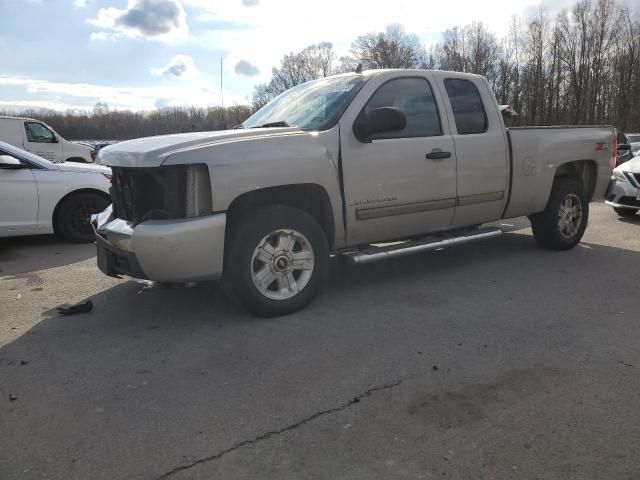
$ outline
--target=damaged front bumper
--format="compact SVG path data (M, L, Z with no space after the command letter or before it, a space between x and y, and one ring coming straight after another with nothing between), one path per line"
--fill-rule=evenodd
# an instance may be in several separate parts
M219 279L222 275L226 221L226 214L222 213L183 219L159 220L149 220L136 224L116 218L110 205L105 211L91 216L91 223L96 234L98 268L107 275L117 277L123 275L156 281L181 282Z

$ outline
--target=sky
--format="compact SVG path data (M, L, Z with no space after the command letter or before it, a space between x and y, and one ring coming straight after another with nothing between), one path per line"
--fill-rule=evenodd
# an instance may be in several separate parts
M98 102L106 102L111 109L147 110L178 105L228 105L249 103L254 85L269 80L271 71L283 55L322 41L332 41L339 57L348 54L351 41L359 35L383 30L389 23L400 23L411 33L418 35L427 46L437 42L446 29L480 20L498 35L506 33L513 14L524 18L537 10L542 3L553 9L569 5L570 0L451 0L444 2L421 0L326 0L318 1L296 0L0 0L0 109L49 108L61 111L91 109ZM221 96L221 58L223 91Z

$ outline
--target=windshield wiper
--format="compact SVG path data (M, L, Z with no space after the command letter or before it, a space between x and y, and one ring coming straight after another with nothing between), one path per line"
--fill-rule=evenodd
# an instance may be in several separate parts
M279 127L290 127L290 125L285 121L274 121L276 122L271 122L260 125L252 128L260 128Z

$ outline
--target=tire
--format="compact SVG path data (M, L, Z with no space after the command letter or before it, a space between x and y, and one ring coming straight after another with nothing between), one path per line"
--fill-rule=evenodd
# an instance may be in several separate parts
M638 211L638 209L631 209L619 208L613 207L614 211L619 215L623 217L631 217L635 215Z
M58 208L54 222L56 232L63 238L68 241L76 243L88 243L95 241L95 235L90 224L90 218L91 214L103 211L110 203L108 199L100 194L87 192L73 194L62 201L64 202Z
M225 259L224 276L230 287L234 296L245 309L254 314L263 317L272 317L290 314L300 310L309 304L321 290L327 276L329 259L329 250L327 238L324 231L315 219L304 211L286 206L267 206L259 209L245 217L234 226L228 240L230 248Z
M588 223L589 205L585 192L581 184L574 179L557 178L554 182L548 202L544 211L529 217L531 222L534 238L541 247L553 250L567 250L572 248L580 242ZM571 212L566 208L571 204Z

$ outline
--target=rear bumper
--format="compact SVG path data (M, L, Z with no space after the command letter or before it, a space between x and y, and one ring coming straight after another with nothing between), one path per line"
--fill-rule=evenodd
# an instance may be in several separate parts
M626 209L640 209L640 201L638 198L638 194L639 188L632 184L630 180L624 182L617 180L612 180L609 185L606 196L606 201L605 203L615 208Z
M186 219L162 220L149 220L136 225L114 217L110 206L104 212L92 216L91 222L96 234L98 266L103 273L110 276L124 275L157 281L180 282L218 279L222 276L226 219L226 213Z

